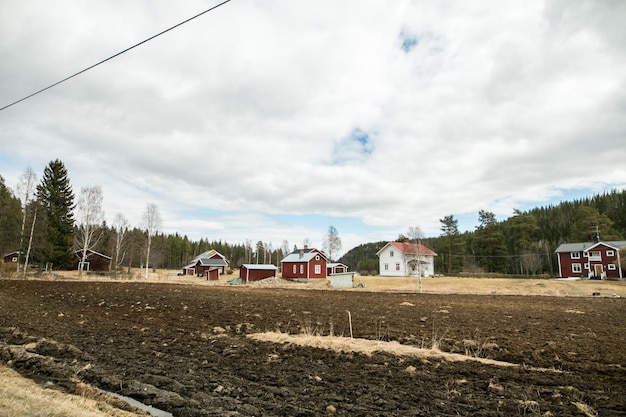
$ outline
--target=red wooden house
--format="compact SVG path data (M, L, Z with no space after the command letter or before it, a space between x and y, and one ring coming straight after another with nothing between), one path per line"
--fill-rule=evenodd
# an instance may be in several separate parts
M224 256L215 250L209 250L197 256L187 265L183 269L183 275L206 276L209 271L217 271L211 273L209 279L218 279L213 277L218 276L225 273L229 266L228 262Z
M598 241L594 242L568 243L560 245L556 250L559 266L559 277L564 278L614 279L621 279L625 277L625 272L620 266L621 262L619 250L626 247L626 241L611 241L609 242Z
M86 259L84 263L82 261L83 250L79 250L75 251L74 258L74 269L86 271L98 272L109 271L111 266L111 257L95 251L88 249L86 255Z
M20 255L20 251L14 251L3 255L3 259L4 263L16 263L18 262L18 258Z
M281 261L282 273L283 278L298 280L299 279L323 279L327 277L327 259L324 253L316 249L305 246L303 249L297 249L287 256Z

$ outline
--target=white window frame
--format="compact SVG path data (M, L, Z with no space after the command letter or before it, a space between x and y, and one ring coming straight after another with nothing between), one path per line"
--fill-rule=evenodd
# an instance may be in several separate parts
M571 252L570 255L571 259L580 259L580 252Z
M580 273L582 272L581 265L580 263L572 263L572 272L575 273Z
M398 263L400 262L396 263L396 271L400 271L400 263Z
M318 254L315 258L315 260L320 260L320 256Z
M590 270L590 263L588 262L584 264L585 271L586 270Z
M611 257L615 256L615 252L612 250L607 250L606 255L607 257Z
M612 271L616 270L616 265L614 264L608 264L607 267L607 269Z
M602 252L600 251L591 251L588 253L589 257L588 259L591 261L601 261L602 259Z
M315 265L315 274L317 275L321 274L321 265Z
M301 264L300 267L300 274L303 274L304 272L304 265Z
M297 267L295 263L293 266L293 273L295 274L297 271Z

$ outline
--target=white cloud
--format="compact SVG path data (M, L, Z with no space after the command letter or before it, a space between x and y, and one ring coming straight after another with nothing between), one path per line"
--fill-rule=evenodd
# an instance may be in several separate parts
M402 2L391 4L369 2L232 2L46 92L0 112L0 172L11 186L28 164L40 173L49 161L58 157L66 164L75 190L86 184L102 184L108 217L121 210L136 224L148 200L162 208L167 229L192 236L208 236L233 241L255 240L300 242L305 237L320 240L328 225L312 225L309 215L333 221L341 234L343 220L356 219L363 227L346 226L344 233L353 243L394 238L409 226L418 225L428 234L439 234L439 219L448 214L467 215L486 208L505 218L516 208L534 202L539 204L570 188L600 191L626 183L623 159L626 128L626 30L621 23L626 14L623 2L534 1L528 2ZM1 68L0 96L4 105L90 65L195 14L215 3L193 1L175 5L164 1L82 3L75 0L48 3L0 1L0 42ZM304 215L303 224L286 224L274 215Z

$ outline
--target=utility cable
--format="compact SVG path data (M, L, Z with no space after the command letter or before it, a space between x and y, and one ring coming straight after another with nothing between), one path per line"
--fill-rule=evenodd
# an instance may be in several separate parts
M54 87L75 77L104 63L117 57L133 49L158 37L168 32L205 14L212 11L232 0L225 0L220 3L204 11L177 24L154 35L105 59L82 70L31 94L0 108L0 111L4 110L12 106L28 99L45 91Z

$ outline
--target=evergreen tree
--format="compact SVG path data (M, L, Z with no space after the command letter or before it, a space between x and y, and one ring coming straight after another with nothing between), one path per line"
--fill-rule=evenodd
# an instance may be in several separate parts
M0 175L0 255L16 250L22 250L19 246L20 225L22 213L20 200L14 196L10 189L6 186L4 178Z
M476 230L474 243L475 253L478 259L478 264L488 272L506 272L506 249L505 240L501 225L497 222L494 213L480 210L479 215L479 225Z
M44 210L44 215L47 221L47 234L46 245L43 252L44 262L52 263L54 268L61 269L67 269L71 268L73 261L74 221L73 213L74 205L74 195L70 183L67 171L63 163L58 159L50 162L46 168L41 182L37 187L37 196Z
M462 259L461 254L464 250L464 245L459 232L458 225L458 221L453 215L449 215L439 220L441 224L440 230L442 231L441 237L443 238L445 247L445 255L447 259L447 272L450 274L454 270L460 271L462 267Z

